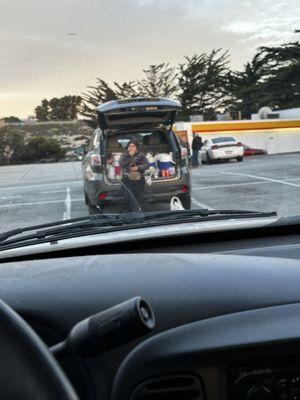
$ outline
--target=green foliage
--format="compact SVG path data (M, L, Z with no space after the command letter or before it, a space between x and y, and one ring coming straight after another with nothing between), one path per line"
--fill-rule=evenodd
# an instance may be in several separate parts
M40 122L51 121L65 121L77 119L78 113L79 115L82 100L83 99L79 96L68 95L60 98L53 98L48 101L47 99L43 99L40 105L35 108L35 113L36 117Z
M48 138L41 136L34 136L30 139L26 143L24 137L21 133L10 131L5 131L3 128L0 132L0 165L30 163L37 162L42 159L53 159L58 161L64 157L67 150L62 148L61 147L56 139Z
M53 158L56 161L58 161L64 157L66 153L66 149L62 149L57 140L50 138L49 139L41 136L33 136L28 142L26 146L26 152L23 156L24 161L29 161L31 162L38 161L41 159Z
M40 106L37 106L35 109L35 113L37 120L41 122L48 121L49 119L49 103L47 99L43 99Z
M251 62L246 63L243 72L231 72L229 75L230 89L233 97L232 108L238 110L242 111L243 117L249 118L251 114L256 112L263 106L268 106L275 109L283 109L296 107L300 107L300 44L298 42L280 45L279 47L261 47Z
M90 122L92 126L96 126L97 122L96 111L96 107L100 104L107 101L116 100L118 97L116 92L108 83L98 77L96 81L96 86L87 86L88 91L82 95L83 103L81 110L81 114Z
M227 78L229 70L228 68L229 58L228 53L219 49L213 51L209 54L205 54L195 55L191 57L185 57L185 62L179 65L179 85L180 91L178 97L183 106L181 118L186 119L191 115L204 115L211 119L213 114L223 108L227 104L229 95Z
M241 110L244 117L250 118L251 114L257 112L263 103L263 98L262 84L268 73L266 70L266 64L260 54L256 54L251 62L248 62L245 66L243 72L230 72L228 75L229 85L232 96L231 109L234 110Z
M24 136L22 134L15 132L11 132L9 133L2 129L0 131L0 165L4 165L15 164L21 163L23 158L25 146Z
M201 114L206 119L214 119L217 112L228 111L241 111L243 117L248 118L263 106L269 106L275 109L284 108L300 107L300 46L299 42L284 44L277 47L260 47L251 61L247 62L242 71L230 71L229 66L229 53L220 49L213 49L210 54L202 53L184 58L184 62L176 68L172 67L167 63L152 65L143 70L144 76L141 80L109 84L105 80L97 78L95 86L88 86L87 91L81 96L66 96L49 100L44 99L41 104L35 110L38 121L63 120L71 120L77 118L78 113L85 117L87 122L94 128L97 124L96 107L100 104L111 100L133 98L138 96L155 97L174 97L181 101L183 108L178 118L186 120L192 115Z
M278 47L261 47L259 50L262 57L266 64L266 68L268 77L262 84L262 93L263 91L262 101L275 109L300 107L300 46L299 42L282 45Z
M145 77L138 84L139 91L140 95L148 97L171 97L175 95L178 90L178 81L177 79L178 75L173 67L170 67L169 63L164 63L156 65L150 65L148 69L143 70Z
M96 110L97 106L102 103L113 100L138 97L138 96L155 97L169 97L175 94L178 87L177 80L177 75L174 68L170 67L168 63L164 63L157 65L151 65L149 69L143 70L145 77L140 81L132 81L120 83L116 82L112 85L109 85L104 79L97 78L95 86L87 86L88 91L82 95L83 101L83 105L80 113L95 127L97 123Z
M114 82L115 87L114 89L114 93L116 97L116 98L121 99L131 98L139 96L140 94L137 88L137 83L133 81L128 81L130 82L125 82L121 84Z
M20 123L21 121L18 117L12 116L8 116L10 117L5 117L2 119L6 122L4 123Z

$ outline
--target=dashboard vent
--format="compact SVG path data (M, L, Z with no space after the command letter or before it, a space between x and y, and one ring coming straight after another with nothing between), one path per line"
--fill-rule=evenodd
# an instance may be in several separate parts
M131 396L131 400L203 400L204 398L202 384L198 378L192 375L167 375L169 376L158 377L144 382L137 387L133 392Z

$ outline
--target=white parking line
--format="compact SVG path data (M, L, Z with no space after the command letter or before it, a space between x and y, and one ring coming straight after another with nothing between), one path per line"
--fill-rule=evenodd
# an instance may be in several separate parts
M300 185L295 184L287 181L279 180L265 177L252 175L248 174L237 173L225 172L221 172L221 174L229 175L233 175L240 176L249 177L255 179L267 181L277 183L294 187L300 188Z
M205 204L200 202L192 197L191 199L193 203L197 206L201 208L212 210L214 209Z
M1 197L2 200L9 200L17 198L21 198L21 195L14 195L16 196L11 196Z
M246 182L244 183L227 184L221 185L201 186L194 186L193 184L193 191L194 189L199 190L205 190L210 189L223 188L239 186L257 185L259 185L267 183L268 182Z
M63 216L63 220L66 220L71 218L71 200L70 189L68 186L66 190L65 206L65 210Z
M35 184L18 186L0 187L0 191L10 191L10 192L17 189L18 190L34 189L43 188L47 189L48 187L55 186L59 187L60 186L66 187L66 184L70 185L68 186L73 186L73 185L77 186L81 186L83 185L82 181L78 181L73 181L55 182L51 183Z
M40 192L43 194L52 194L61 193L65 193L65 190L53 190L55 191L50 191Z
M13 207L31 206L48 204L63 203L65 203L66 199L62 200L45 201L37 202L19 203L8 204L0 205L0 208ZM82 198L74 198L76 199L71 199L71 202L80 202L84 203L84 199Z

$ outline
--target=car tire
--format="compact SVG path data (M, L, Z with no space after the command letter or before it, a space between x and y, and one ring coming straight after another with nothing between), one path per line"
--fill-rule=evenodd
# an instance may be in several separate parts
M207 154L207 158L206 163L208 164L212 164L213 162L213 161L210 157L208 153Z
M243 160L243 157L241 156L239 157L237 157L237 161L240 162L244 161Z
M185 210L190 210L191 208L191 198L189 194L181 194L179 197L180 200Z
M98 208L89 201L88 196L86 196L86 203L87 201L86 206L87 204L88 211L90 215L99 214L99 212Z

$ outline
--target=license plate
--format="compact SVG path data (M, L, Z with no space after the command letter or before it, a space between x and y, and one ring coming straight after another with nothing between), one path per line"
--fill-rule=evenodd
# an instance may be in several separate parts
M232 151L225 151L226 154L232 154Z

